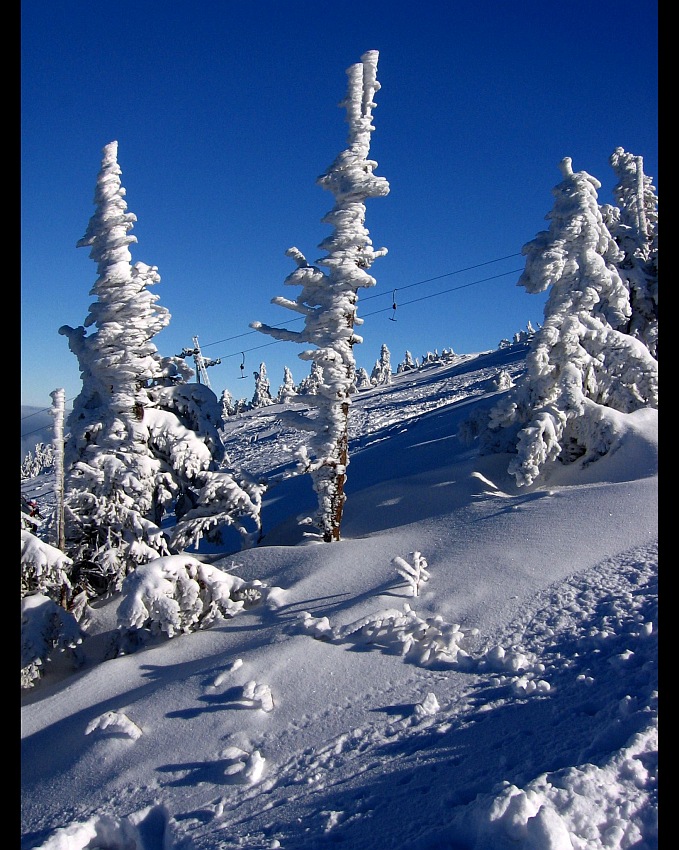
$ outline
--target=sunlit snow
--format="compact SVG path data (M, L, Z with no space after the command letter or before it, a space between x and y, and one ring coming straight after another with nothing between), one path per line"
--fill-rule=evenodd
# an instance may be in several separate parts
M480 406L488 407L525 370L526 345L518 344L497 351L461 356L393 376L392 383L356 394L351 405L347 498L340 543L323 544L306 532L316 501L308 476L290 476L304 434L282 423L279 403L232 416L223 431L230 462L270 482L262 502L263 541L247 551L203 550L158 560L164 582L204 569L203 585L261 589L245 604L237 604L190 633L160 631L144 645L111 658L120 618L148 597L120 595L94 603L75 670L66 649L22 697L21 850L260 850L264 848L376 850L649 850L657 849L657 411L646 409L620 418L617 450L587 466L554 464L544 479L520 488L508 471L509 455L483 455L463 440L465 419ZM47 506L53 498L51 482L43 476L22 482L22 491Z

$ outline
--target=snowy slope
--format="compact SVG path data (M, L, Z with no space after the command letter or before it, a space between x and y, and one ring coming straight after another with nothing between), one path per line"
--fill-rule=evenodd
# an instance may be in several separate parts
M517 346L395 376L392 386L362 392L353 404L347 498L341 543L321 545L306 538L304 519L316 506L307 478L286 478L300 434L284 427L278 405L233 418L225 432L231 462L272 480L263 511L265 538L257 549L225 555L207 551L201 557L239 576L268 584L267 602L212 628L102 662L116 619L117 598L98 605L83 669L73 674L60 668L22 698L22 850L106 847L110 850L202 850L258 848L377 850L556 850L657 847L657 416L648 410L631 415L617 452L587 468L558 467L540 484L520 489L506 473L508 456L481 457L458 437L460 425L476 405L488 405L497 394L492 382L501 368L520 375L526 348ZM391 559L410 559L414 551L426 557L430 577L415 598ZM254 685L271 695L271 703L251 698Z

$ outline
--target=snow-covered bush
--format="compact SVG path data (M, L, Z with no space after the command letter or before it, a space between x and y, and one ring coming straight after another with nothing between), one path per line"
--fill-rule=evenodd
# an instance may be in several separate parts
M429 366L437 364L440 362L440 356L437 349L435 349L434 352L429 351L424 355L422 357L422 366Z
M446 624L440 615L422 617L406 602L402 611L386 609L341 627L333 628L326 617L315 618L308 612L301 612L291 627L292 632L307 634L321 640L339 643L367 644L377 646L388 652L398 654L419 665L452 664L466 668L472 664L471 657L462 646L468 636L478 634L475 628L466 634L458 624Z
M246 683L243 687L243 691L242 698L252 703L263 711L268 712L272 711L274 707L273 695L269 685L257 682L253 680Z
M186 555L173 555L156 559L140 566L126 577L122 586L122 600L118 609L118 627L122 630L145 630L152 635L164 634L169 637L206 628L217 621L231 618L246 608L266 600L267 587L259 581L247 582L238 577Z
M380 646L390 651L395 652L419 665L426 666L440 662L465 664L470 655L460 646L466 636L458 624L446 624L440 615L422 617L413 610L409 604L405 603L402 611L388 609L366 617L354 623L340 628L337 633L337 639L341 641L350 640L354 643L366 643Z
M82 662L80 647L84 634L75 617L47 596L40 593L34 593L22 598L21 603L21 689L33 688L38 680L45 674L47 666L58 655L62 655L73 668L77 668Z
M493 380L492 383L493 388L499 391L503 391L509 389L514 386L514 382L508 370L502 369Z
M126 735L133 740L137 740L143 734L141 729L122 712L108 711L103 714L98 716L89 722L85 730L85 735L88 735L97 730L104 730L108 729L118 733Z
M251 754L239 747L230 746L221 752L220 757L228 762L224 771L226 776L247 785L253 785L261 780L266 760L256 748Z
M414 714L416 718L421 719L428 717L435 716L440 709L440 705L434 693L429 691L422 702L415 705L414 710Z

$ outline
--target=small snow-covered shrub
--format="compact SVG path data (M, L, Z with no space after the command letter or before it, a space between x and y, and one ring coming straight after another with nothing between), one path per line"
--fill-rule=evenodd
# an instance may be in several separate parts
M142 730L123 713L111 711L108 711L103 714L98 716L88 723L85 733L87 736L98 729L101 730L111 729L112 731L124 734L135 740L142 736Z
M390 609L369 616L346 626L338 631L337 638L378 645L404 656L422 666L438 662L465 663L469 658L468 653L459 646L466 636L458 624L446 624L440 615L423 618L412 609L409 604L405 603L402 612Z
M221 753L221 757L228 762L224 771L225 775L247 785L254 785L259 781L263 773L266 760L257 749L249 754L237 746L229 746Z
M414 712L415 717L421 719L425 717L433 716L440 710L440 706L434 692L428 692L426 697L422 702L415 705Z
M118 625L120 629L136 630L147 629L153 634L165 633L169 637L206 628L218 620L229 619L245 608L250 607L264 598L266 586L258 581L249 582L187 555L170 555L153 560L140 566L125 578L122 588L123 598L118 610Z
M446 624L440 615L423 618L413 611L409 604L405 603L402 611L386 609L342 627L332 628L326 618L313 618L309 612L301 612L290 630L294 633L309 634L318 639L341 643L368 644L380 647L389 652L398 654L417 664L425 666L443 662L466 667L472 663L470 655L461 647L468 635L477 635L476 628L465 634L458 624Z
M270 686L262 683L259 684L253 680L246 683L243 687L243 699L250 701L256 706L267 712L273 711L274 706L273 697Z
M82 659L79 647L82 641L84 634L74 616L45 595L37 593L23 597L21 601L21 689L32 688L44 674L48 663L53 660L58 653L63 653L75 669L79 666Z
M405 579L409 586L412 596L418 596L423 584L429 580L430 574L427 569L428 565L426 560L419 551L415 551L410 553L412 564L399 556L392 559L392 563L396 568L397 572Z
M313 637L322 640L332 640L334 637L334 632L327 616L319 618L314 618L310 613L305 611L298 615L297 620L292 627L293 632L298 633L305 633L309 634Z

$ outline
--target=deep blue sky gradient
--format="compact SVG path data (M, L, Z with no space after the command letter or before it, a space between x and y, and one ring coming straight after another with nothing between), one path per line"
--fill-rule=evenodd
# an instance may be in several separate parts
M648 0L577 0L567 3L494 0L408 4L350 1L336 4L314 0L223 2L24 0L21 7L21 232L22 404L50 407L50 391L62 386L71 400L81 388L77 363L58 327L85 323L97 270L86 249L76 247L94 211L93 196L103 146L116 139L129 211L137 216L132 258L157 266L162 279L154 290L172 315L171 325L153 339L161 354L178 354L197 335L205 356L222 361L207 372L214 390L252 399L255 372L263 361L275 393L289 365L297 382L309 373L309 364L297 358L302 346L274 340L249 328L249 322L289 323L296 315L269 302L278 294L295 298L299 291L282 283L295 266L284 251L296 245L311 263L324 255L317 245L331 232L321 220L335 202L315 181L346 145L347 125L339 104L346 91L346 69L371 48L380 52L371 154L392 189L388 197L368 201L366 223L375 246L390 249L371 269L378 285L358 295L364 343L355 347L356 363L370 372L384 342L390 348L393 370L408 350L418 359L433 349L470 353L496 348L500 340L542 320L545 296L531 296L515 284L523 267L521 247L545 227L563 156L601 181L600 203L610 203L615 176L607 160L617 145L644 157L645 169L658 187L657 72L657 4Z

